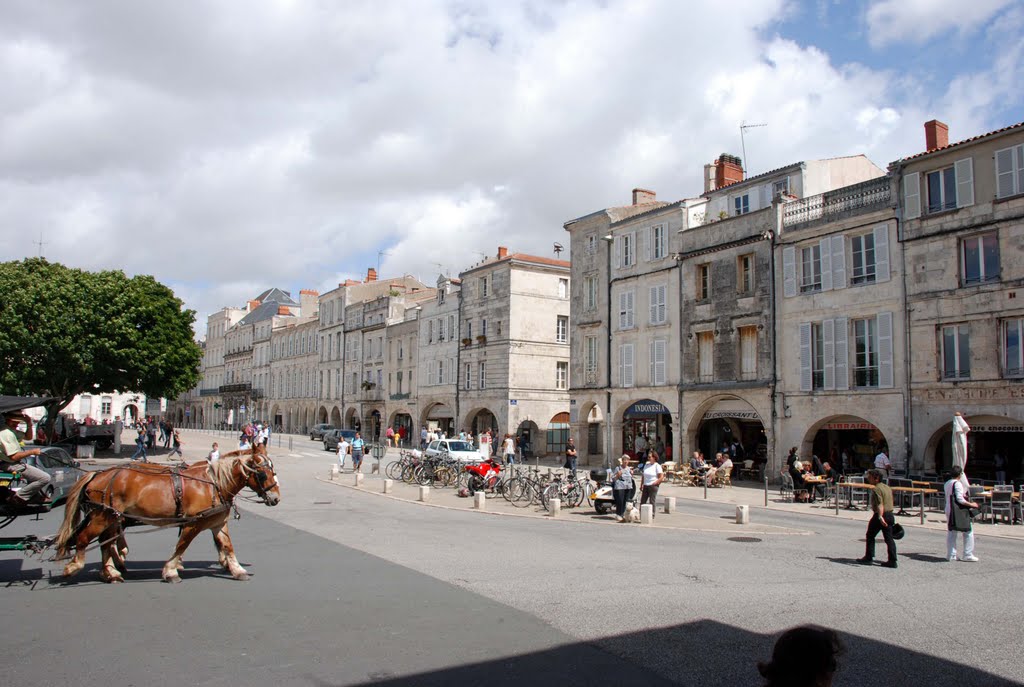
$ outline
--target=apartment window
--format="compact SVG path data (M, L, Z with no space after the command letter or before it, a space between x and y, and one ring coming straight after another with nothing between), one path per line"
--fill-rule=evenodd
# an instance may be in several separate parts
M1004 198L1024 193L1024 144L997 151L995 155L997 190L997 198Z
M714 345L713 332L707 331L697 333L698 345L698 381L702 383L709 383L714 381L714 363L713 359L714 351Z
M438 291L438 304L442 306L445 302L446 293L444 289L443 288Z
M650 325L664 324L667 320L667 309L666 305L667 297L667 285L660 285L649 288L650 308Z
M559 343L568 343L568 316L557 316L556 329L556 341Z
M620 387L632 387L634 384L634 348L633 344L621 344L620 349L619 374Z
M427 324L428 324L428 334L427 332L428 343L433 343L433 320L429 320Z
M469 391L472 387L472 381L471 372L472 366L470 362L465 365L465 371L464 388Z
M855 345L854 372L854 384L858 387L879 387L879 363L877 322L874 318L853 320L853 325Z
M568 298L569 292L569 279L559 279L558 288L558 297L562 299Z
M112 410L112 401L111 397L102 397L101 402L101 414L105 416L110 415Z
M486 363L482 361L478 363L479 389L486 389Z
M1024 319L1013 319L1004 321L1003 326L1003 354L1004 358L1003 363L1004 374L1008 377L1019 377L1024 376L1024 342Z
M595 234L591 234L586 237L586 254L595 254L597 250L597 237Z
M480 297L485 298L489 295L489 277L482 277L480 280Z
M584 310L590 311L596 309L597 305L597 278L593 276L588 276L584 278Z
M650 348L650 379L651 385L664 385L666 381L667 342L663 339L660 339L651 341Z
M585 380L587 384L597 384L598 358L598 338L595 336L587 336L585 340L585 344L584 348L585 352Z
M875 235L871 233L851 237L851 246L853 269L851 280L853 284L874 283L876 278Z
M968 325L943 326L941 333L942 375L944 379L970 379L970 362L969 329Z
M812 389L823 389L825 385L825 347L822 324L820 323L812 323L810 328L811 338L811 385Z
M749 294L753 292L754 284L754 254L740 255L737 261L737 286L739 294Z
M444 384L444 361L442 360L438 361L437 370L437 384Z
M556 364L556 389L560 390L564 390L568 389L568 362L558 361Z
M956 175L953 166L944 169L931 172L926 175L927 201L928 213L935 213L956 208L957 204L956 193Z
M471 339L472 339L473 333L473 328L472 323L471 321L467 321L466 326L466 338Z
M500 320L496 322L496 336L499 337L502 335L502 324Z
M701 301L706 300L710 297L710 264L702 264L697 266L697 299Z
M749 193L734 198L734 215L738 216L744 214L750 213Z
M487 336L487 321L485 318L481 320L481 335L485 337Z
M963 277L963 284L968 285L997 280L1000 275L1000 258L998 240L996 232L991 232L963 239L961 246L961 270Z
M457 338L457 333L455 315L451 313L448 317L448 330L450 338L453 340Z
M398 349L397 356L398 360L402 360L404 356L404 348L403 341L399 339L398 345Z
M631 329L635 326L634 309L634 290L623 291L619 295L619 330Z
M821 258L821 248L819 244L815 244L801 249L800 278L800 288L801 292L807 292L820 291L822 287Z
M649 259L653 260L661 259L667 256L667 233L665 225L655 225L649 229Z
M772 186L772 197L777 198L784 194L789 195L789 179L788 177L774 182Z
M438 342L442 342L446 340L446 321L443 317L437 320Z
M739 329L740 339L739 355L740 361L740 380L754 380L757 376L757 328L753 326L748 327L743 327Z
M636 263L635 248L635 233L631 232L617 237L616 242L618 258L618 266L621 268L632 266Z

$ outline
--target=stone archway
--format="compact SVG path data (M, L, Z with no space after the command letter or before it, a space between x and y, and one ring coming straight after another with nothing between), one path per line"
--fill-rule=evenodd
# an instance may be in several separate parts
M821 461L839 465L838 469L844 474L858 473L873 467L875 457L880 449L885 448L889 454L889 440L876 424L862 417L853 415L833 415L821 419L810 426L805 433L797 452L801 460L808 460L816 455ZM785 447L785 454L789 452L789 447Z
M749 401L731 394L720 394L708 398L695 409L685 424L686 442L690 452L700 450L708 460L714 459L715 454L728 446L730 454L735 453L734 463L744 460L753 460L758 470L769 464L769 452L771 445L770 428L765 424L762 416ZM683 455L679 460L687 460L691 456Z
M967 436L967 473L970 479L984 479L998 481L1018 481L1022 472L1022 458L1017 447L1024 436L1024 421L991 414L964 415L965 420L971 429ZM924 450L924 472L944 474L952 467L952 418L933 429Z
M330 417L329 421L332 426L338 428L342 428L342 421L341 412L338 406L334 406L330 413Z
M327 408L321 405L318 410L317 424L328 424L329 420Z
M361 420L358 414L358 409L355 407L350 407L345 412L344 428L356 430L361 430Z

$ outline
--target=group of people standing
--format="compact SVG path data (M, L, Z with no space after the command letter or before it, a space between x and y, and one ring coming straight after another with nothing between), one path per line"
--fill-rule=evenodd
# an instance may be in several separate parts
M619 458L617 467L609 474L609 479L612 483L613 497L617 522L626 522L625 516L627 504L635 497L635 490L634 471L630 464L631 460L629 454L624 454ZM656 499L659 487L664 480L665 475L664 470L659 462L657 453L653 448L646 451L646 461L638 465L638 470L641 474L641 492L640 505L650 504L652 508L652 519L656 510Z
M239 444L238 448L241 450L249 449L256 445L267 445L270 439L271 431L269 424L265 424L258 422L250 422L243 425L239 438Z
M344 434L340 435L337 450L337 455L339 463L339 471L344 472L348 456L352 455L353 472L360 472L365 452L365 442L362 438L361 433L357 431L350 443Z

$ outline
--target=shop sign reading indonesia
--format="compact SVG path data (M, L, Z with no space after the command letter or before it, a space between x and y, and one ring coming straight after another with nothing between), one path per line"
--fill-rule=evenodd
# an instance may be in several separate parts
M669 409L661 403L651 400L642 400L635 403L628 407L623 414L624 417L641 416L649 416L661 414L666 414L670 413Z

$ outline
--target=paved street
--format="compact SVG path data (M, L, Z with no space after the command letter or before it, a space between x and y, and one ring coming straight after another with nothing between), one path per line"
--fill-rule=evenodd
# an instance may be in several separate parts
M775 634L792 625L811 621L839 629L847 646L835 684L1011 685L1024 683L1024 670L1014 648L1021 642L1018 595L1022 542L1017 539L978 535L979 564L945 562L943 530L908 527L899 571L855 565L863 550L864 513L838 518L785 510L753 509L750 529L730 523L734 504L690 499L680 500L680 529L659 514L657 528L621 525L583 513L560 519L484 514L439 502L431 506L383 496L377 476L367 476L363 491L323 480L333 456L301 436L272 450L285 498L276 509L250 503L231 530L240 558L254 576L247 584L231 580L218 570L210 537L201 537L188 552L182 585L160 584L158 572L174 541L172 532L132 534L127 584L104 586L96 576L97 552L73 585L62 584L57 566L13 553L0 554L0 604L23 628L8 652L23 659L8 667L13 682L28 684L74 679L85 684L249 684L568 684L611 681L629 684L759 684L755 662L768 656ZM4 532L51 534L59 512L36 522L22 518ZM213 437L188 432L185 457L198 458Z

